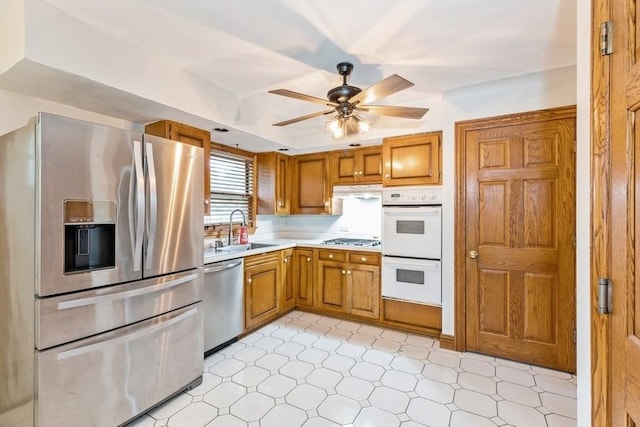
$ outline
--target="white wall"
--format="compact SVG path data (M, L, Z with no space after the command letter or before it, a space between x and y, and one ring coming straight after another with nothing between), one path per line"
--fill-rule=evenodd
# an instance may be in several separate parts
M24 57L25 45L25 12L24 5L22 0L5 0L0 2L0 73L2 73L10 68Z
M577 1L577 137L577 228L577 347L577 376L578 380L577 397L578 404L577 411L577 426L586 426L591 424L591 363L590 338L591 334L590 309L590 186L591 179L590 164L590 102L591 92L590 87L591 51L590 47L591 1Z
M334 216L328 215L302 215L284 216L258 215L255 239L263 239L276 237L287 238L301 238L326 239L339 237L379 239L381 234L381 199L367 199L345 198L343 202L343 214Z
M125 129L134 129L134 124L128 121L103 115L48 101L41 99L29 97L0 89L0 136L21 127L27 124L29 120L39 112L46 112L70 117Z

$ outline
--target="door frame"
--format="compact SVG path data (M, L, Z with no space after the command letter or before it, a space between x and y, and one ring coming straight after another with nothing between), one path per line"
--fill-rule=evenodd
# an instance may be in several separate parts
M611 266L611 186L610 119L610 57L600 55L600 23L611 20L611 0L591 0L591 9L590 53L591 60L590 139L590 174L591 178L590 189L590 270L589 274L590 316L591 424L599 426L610 426L612 421L611 380L611 356L609 350L611 343L611 329L609 316L598 313L597 301L598 289L598 277L609 277Z
M518 124L526 124L544 121L576 117L576 105L499 116L455 122L455 181L454 220L455 226L454 243L454 348L457 352L467 350L466 341L466 274L465 270L466 256L465 238L466 222L466 177L465 173L466 157L466 132L474 131L501 126L506 126Z

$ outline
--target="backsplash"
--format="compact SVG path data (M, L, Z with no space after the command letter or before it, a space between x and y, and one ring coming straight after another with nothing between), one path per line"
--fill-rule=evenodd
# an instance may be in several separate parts
M323 238L343 237L368 238L380 238L381 230L381 199L368 199L346 198L343 203L343 214L338 216L324 215L293 215L287 216L257 215L257 227L254 237L260 239L276 237L305 238L313 238L318 237Z

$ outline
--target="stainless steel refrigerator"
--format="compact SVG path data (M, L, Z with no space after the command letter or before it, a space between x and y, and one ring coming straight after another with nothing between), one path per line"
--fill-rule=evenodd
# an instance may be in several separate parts
M114 426L122 424L165 399L202 381L203 357L202 311L203 149L139 133L58 116L41 113L26 126L0 138L0 367L0 426Z

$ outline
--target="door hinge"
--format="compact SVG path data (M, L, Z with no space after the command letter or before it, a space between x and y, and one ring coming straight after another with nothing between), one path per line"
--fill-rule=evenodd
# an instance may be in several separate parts
M612 21L606 21L601 23L600 30L600 52L602 56L610 55L612 52Z
M612 312L612 283L609 279L605 278L599 278L598 283L598 312L601 314L608 314Z

